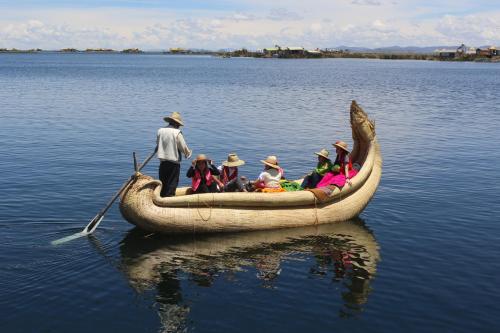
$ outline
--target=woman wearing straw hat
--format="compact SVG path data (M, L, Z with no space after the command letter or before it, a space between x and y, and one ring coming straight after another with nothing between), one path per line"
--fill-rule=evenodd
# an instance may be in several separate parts
M247 178L243 176L238 176L238 167L244 165L246 161L240 160L236 153L230 153L227 158L227 160L222 162L222 165L218 168L220 173L220 189L225 192L247 192L246 186L248 182Z
M270 155L264 160L260 161L265 165L263 170L256 181L253 183L254 187L257 191L268 192L284 192L280 185L280 181L284 174L283 169L279 166L278 161L276 156Z
M211 160L209 160L205 154L200 154L192 161L192 165L187 172L186 176L189 178L192 178L192 190L194 194L205 193L214 193L218 192L217 185L214 176L219 176L220 174L216 167L213 165Z
M180 115L178 112L174 112L169 116L164 117L164 119L169 125L166 127L159 129L157 133L157 145L156 149L158 158L160 159L159 174L159 178L162 183L162 187L160 195L163 197L174 196L178 185L180 170L180 163L182 159L182 153L187 158L191 157L192 151L189 149L179 128L184 125Z
M332 169L333 165L329 157L329 152L325 149L321 149L321 152L315 152L316 156L317 154L318 162L316 168L308 175L304 179L301 186L303 189L315 188L318 183L320 182L324 175Z
M328 172L323 178L317 185L317 187L322 187L332 185L342 188L346 182L351 185L350 179L356 175L357 171L353 168L351 159L350 154L347 143L342 141L338 141L332 145L336 148L337 155L331 172Z

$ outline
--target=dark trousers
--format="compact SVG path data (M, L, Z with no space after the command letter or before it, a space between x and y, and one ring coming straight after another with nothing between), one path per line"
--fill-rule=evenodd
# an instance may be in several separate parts
M192 192L195 194L208 193L217 193L218 191L217 185L214 180L209 186L205 183L204 182L199 185L196 191Z
M159 169L159 178L162 183L162 187L160 195L163 197L175 196L176 189L178 185L179 180L180 168L180 164L168 161L161 161Z
M233 179L227 183L224 187L224 192L242 192L246 190L247 190L247 188L248 180L242 176L243 177L238 177Z
M305 177L303 182L301 186L303 188L315 188L320 181L324 177L313 171L312 174Z

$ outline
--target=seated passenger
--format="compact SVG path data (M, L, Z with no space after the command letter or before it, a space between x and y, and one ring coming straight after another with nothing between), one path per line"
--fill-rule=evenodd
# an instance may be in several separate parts
M261 173L258 178L254 183L254 187L257 191L268 192L284 192L280 185L280 180L284 175L284 171L279 165L276 156L269 156L264 160L260 160L265 165L264 169Z
M245 161L239 159L239 157L234 153L230 153L227 158L218 169L220 173L220 181L218 181L221 191L228 192L247 192L246 186L248 182L247 178L243 176L238 176L238 167L244 165Z
M342 141L338 141L332 146L336 147L336 151L337 155L333 166L331 171L326 174L323 178L317 185L317 187L323 187L327 186L332 185L342 188L346 182L351 185L350 179L356 175L357 171L353 168L349 150L347 144Z
M213 193L218 192L216 180L215 182L214 177L220 174L216 167L212 165L212 161L207 158L205 154L199 154L192 162L192 166L188 170L186 175L188 178L192 178L192 190L194 194L205 193Z
M316 186L327 172L331 171L333 165L329 157L329 152L325 149L323 149L319 152L315 152L316 155L318 155L318 162L316 168L308 175L304 179L301 186L303 189L315 188Z

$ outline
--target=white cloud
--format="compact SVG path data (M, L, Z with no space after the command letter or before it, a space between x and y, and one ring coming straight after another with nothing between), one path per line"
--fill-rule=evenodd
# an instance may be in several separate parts
M413 10L408 9L413 0L406 1L403 5L382 0L356 1L360 3L380 2L379 6L362 6L352 4L352 0L333 1L316 0L306 3L296 0L267 2L254 0L255 10L224 11L204 10L179 11L168 9L127 9L121 8L28 10L0 9L3 14L0 20L0 47L56 49L68 47L84 48L107 47L118 49L133 47L145 49L166 49L177 46L214 49L230 47L261 48L276 44L285 45L300 45L308 48L319 47L331 47L342 45L376 47L394 45L414 45L419 46L468 44L473 45L500 44L500 10L465 15L434 15L431 7L420 7L413 4ZM458 9L465 6L463 0L456 3ZM440 11L445 5L445 1L440 1Z
M108 29L82 28L73 28L67 25L50 25L38 20L30 20L24 23L12 24L7 25L4 29L0 29L0 40L2 40L6 47L13 43L12 47L25 48L42 48L40 47L50 48L69 47L73 45L80 45L83 47L114 47L126 42L128 38Z
M279 21L281 20L285 21L296 20L302 20L303 18L302 16L295 12L288 10L290 9L284 8L272 8L269 13L267 17L268 19L273 20Z
M232 19L231 18L237 21L244 21L251 20L249 21L256 20L257 18L255 15L251 14L242 13L238 12L239 13L235 13L229 16L228 19Z
M377 6L381 5L381 2L376 0L352 0L351 3L355 5L364 5L373 6Z
M498 20L498 16L495 17L482 15L483 16L473 15L464 17L460 17L447 15L437 22L436 31L449 38L453 38L460 35L461 39L456 42L460 43L463 41L469 43L474 43L475 40L480 44L498 44L500 39L500 20Z

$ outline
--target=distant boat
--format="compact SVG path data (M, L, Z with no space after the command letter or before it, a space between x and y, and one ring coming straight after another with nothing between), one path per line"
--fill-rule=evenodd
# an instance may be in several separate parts
M336 188L328 197L320 201L311 191L304 191L273 193L212 193L188 195L190 187L178 188L175 197L160 197L161 182L145 175L138 176L133 184L121 197L120 210L125 219L136 226L152 232L165 233L194 233L227 232L274 229L331 223L348 220L358 216L368 204L377 189L381 177L382 167L382 159L373 122L369 120L367 115L353 100L350 110L350 118L354 146L351 154L353 163L358 163L361 167L358 173L351 181L351 185L346 185L341 189Z

